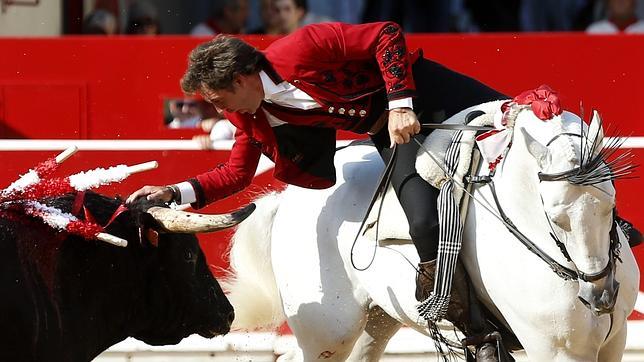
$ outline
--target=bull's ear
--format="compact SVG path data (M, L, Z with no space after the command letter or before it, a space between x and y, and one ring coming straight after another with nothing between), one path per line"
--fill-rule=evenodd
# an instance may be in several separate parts
M159 234L156 230L159 226L157 221L148 213L141 213L138 218L138 230L139 238L141 245L146 245L148 244L158 248Z
M151 245L155 247L158 247L159 238L159 234L156 230L149 228L140 227L138 230L139 238L141 245L147 245L147 244Z
M159 234L156 230L149 228L148 227L145 231L145 237L149 243L155 247L158 247L159 238Z

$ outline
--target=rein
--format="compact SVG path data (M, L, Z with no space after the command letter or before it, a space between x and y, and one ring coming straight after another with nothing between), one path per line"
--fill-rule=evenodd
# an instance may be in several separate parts
M565 280L580 280L588 282L592 282L600 279L608 275L615 265L615 259L621 260L619 257L619 251L620 245L618 238L615 220L610 233L609 263L600 272L588 274L581 271L571 269L559 263L542 250L519 230L505 213L499 203L495 187L493 182L490 177L486 182L490 188L498 211L507 229L529 250L543 260L551 269L558 276ZM546 214L546 218L552 230L550 235L568 261L573 263L567 251L564 243L559 240L554 231L549 219Z
M379 225L378 221L379 221L382 208L383 207L385 194L391 181L391 175L395 167L395 161L397 154L397 145L394 145L391 157L387 163L372 197L363 219L352 244L350 254L350 258L352 266L355 270L364 271L370 267L375 259L375 255L377 250L378 244L377 238ZM376 219L372 224L368 225L367 230L375 224L376 229L375 232L376 238L375 236L374 250L370 262L363 268L358 268L355 263L354 258L354 251L355 247L371 211L378 197L381 197L381 201Z

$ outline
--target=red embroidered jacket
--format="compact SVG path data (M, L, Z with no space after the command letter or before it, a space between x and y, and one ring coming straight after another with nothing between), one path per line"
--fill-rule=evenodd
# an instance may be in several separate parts
M263 68L276 84L285 80L311 96L323 108L305 111L263 102L261 107L288 124L272 128L261 109L254 114L229 113L225 115L237 128L234 144L228 162L189 180L195 190L197 201L192 205L198 208L239 191L250 185L262 152L275 162L274 177L287 183L309 188L324 188L332 186L335 182L333 159L335 148L335 129L342 129L365 133L385 108L385 101L414 96L415 88L411 67L418 55L408 53L402 31L393 21L355 25L336 23L325 23L306 26L270 45L264 52L267 63Z

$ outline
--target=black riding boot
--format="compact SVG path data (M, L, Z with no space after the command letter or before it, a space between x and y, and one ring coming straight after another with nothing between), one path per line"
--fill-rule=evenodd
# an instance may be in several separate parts
M418 270L416 276L416 287L415 296L416 300L420 302L428 298L430 294L433 289L434 283L434 278L436 267L437 260L433 260L428 262L420 262L418 265Z
M469 297L469 289L467 283L467 276L461 262L459 261L455 270L452 283L449 306L447 312L446 319L452 323L463 332L467 334L467 327L469 319L468 313ZM437 261L420 262L416 277L416 290L415 297L420 303L428 298L434 286L434 279Z
M462 263L458 260L453 279L449 306L447 312L446 319L449 321L467 336L472 334L469 310L470 300L470 296L467 275ZM432 261L419 263L416 278L416 291L415 296L418 301L422 301L428 298L434 286L434 279L437 261ZM496 350L496 345L489 343L477 345L476 362L498 362Z

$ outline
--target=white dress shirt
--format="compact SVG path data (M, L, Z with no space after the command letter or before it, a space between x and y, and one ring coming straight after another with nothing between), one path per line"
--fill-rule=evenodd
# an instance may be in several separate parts
M602 20L591 24L585 31L589 34L616 34L620 33L620 30L615 24L608 20ZM640 20L626 27L623 31L626 34L639 34L644 33L644 20Z

